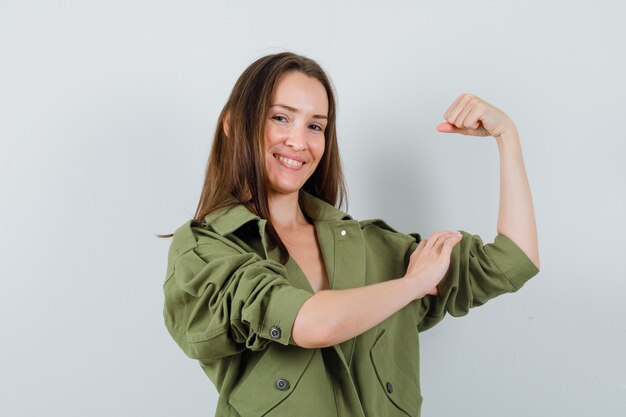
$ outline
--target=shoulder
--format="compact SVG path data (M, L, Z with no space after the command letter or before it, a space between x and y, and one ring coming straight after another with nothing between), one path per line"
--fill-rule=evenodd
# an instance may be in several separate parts
M176 229L173 235L169 250L168 257L171 262L191 251L199 252L204 251L208 248L222 252L239 253L246 251L230 239L212 229L206 221L196 221L192 219L186 221Z
M377 236L391 239L395 239L408 242L413 241L419 242L421 238L420 234L415 232L411 233L402 233L390 225L384 219L372 219L360 220L359 222L361 229L366 236Z
M200 222L193 220L188 220L175 230L169 249L166 283L174 276L178 286L184 287L185 291L197 295L201 290L200 286L209 279L214 283L227 281L234 271L255 264L260 267L270 268L279 272L282 265L278 266L271 261L263 259L256 251L252 250L243 243L238 241L231 235L223 236L214 230L205 222Z
M207 214L203 219L198 221L193 219L185 221L174 233L172 245L177 253L181 253L197 247L198 245L218 242L222 242L226 244L232 243L227 237L236 232L243 227L250 226L250 223L257 223L262 221L258 216L254 214L242 203L232 202L232 203L216 209Z
M367 253L375 259L396 259L406 261L406 259L415 248L421 239L419 233L405 233L401 232L382 219L367 219L359 221L360 224Z
M170 246L170 255L180 255L196 247L197 245L197 241L196 234L193 229L196 222L193 220L187 220L174 231Z

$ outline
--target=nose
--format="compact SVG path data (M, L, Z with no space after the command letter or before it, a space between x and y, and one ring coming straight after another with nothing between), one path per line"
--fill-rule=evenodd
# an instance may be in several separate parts
M306 141L305 134L298 129L294 129L291 133L287 138L285 142L285 145L292 148L295 151L300 151L306 149Z

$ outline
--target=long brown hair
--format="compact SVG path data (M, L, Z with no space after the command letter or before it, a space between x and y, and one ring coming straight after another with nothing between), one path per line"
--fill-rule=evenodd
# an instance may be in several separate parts
M345 185L337 141L336 126L336 108L335 97L330 80L318 63L307 57L290 52L283 52L261 57L248 66L238 79L218 118L202 191L193 221L201 222L207 214L216 210L243 203L249 210L267 221L266 229L270 238L268 250L278 246L280 250L280 259L283 264L289 259L288 251L271 223L267 192L267 181L263 153L266 116L277 79L285 72L298 71L321 82L326 91L328 99L328 118L325 132L325 146L324 153L317 168L303 186L304 190L334 206L340 207L347 203ZM228 126L228 137L225 131L225 122ZM159 237L171 237L171 235L159 235Z

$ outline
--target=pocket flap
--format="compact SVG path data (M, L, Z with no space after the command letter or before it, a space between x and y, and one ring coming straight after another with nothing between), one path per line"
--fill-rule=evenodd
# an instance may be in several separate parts
M262 356L246 378L235 387L230 396L229 402L236 411L243 416L262 416L288 397L296 387L298 382L312 359L315 349L307 349L273 343Z
M394 405L405 413L410 416L419 416L422 402L420 390L412 378L407 375L392 359L393 353L388 341L384 330L375 342L370 351L370 357L381 387L387 397Z

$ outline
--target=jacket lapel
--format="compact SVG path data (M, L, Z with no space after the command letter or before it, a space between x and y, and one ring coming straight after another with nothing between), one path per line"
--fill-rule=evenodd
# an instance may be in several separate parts
M320 221L316 222L316 230L330 283L330 288L335 290L355 288L363 286L365 282L365 255L364 242L359 223L355 220L349 219L347 220L340 220ZM356 338L352 338L334 347L343 358L348 369L351 362Z

